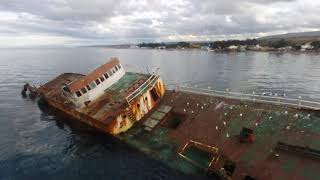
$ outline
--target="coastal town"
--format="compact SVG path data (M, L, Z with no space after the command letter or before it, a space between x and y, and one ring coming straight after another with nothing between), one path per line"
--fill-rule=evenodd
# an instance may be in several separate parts
M234 52L257 51L263 51L268 52L266 51L277 52L320 52L320 40L301 41L297 42L285 40L286 39L274 40L271 41L267 40L248 39L246 40L232 40L208 42L188 42L166 43L141 43L137 45L130 45L129 48L157 49L170 49L168 50L175 49L183 50L190 49L197 49L206 51L219 52Z

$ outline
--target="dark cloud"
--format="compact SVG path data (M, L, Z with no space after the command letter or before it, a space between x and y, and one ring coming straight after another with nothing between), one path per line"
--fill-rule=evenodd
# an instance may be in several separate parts
M106 43L125 42L134 42L143 40L152 41L160 41L175 40L193 38L192 40L213 39L221 37L226 38L256 36L281 32L286 32L312 30L317 30L320 26L318 9L320 9L320 3L313 0L245 0L241 1L227 0L204 0L200 1L196 0L178 0L174 1L170 0L151 1L145 0L76 0L2 0L0 4L0 38L6 39L16 36L37 36L57 36L72 40L64 43L102 42Z

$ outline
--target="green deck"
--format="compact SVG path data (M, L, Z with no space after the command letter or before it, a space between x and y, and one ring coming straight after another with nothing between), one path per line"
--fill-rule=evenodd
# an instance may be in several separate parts
M110 87L105 90L106 93L111 93L112 95L112 99L117 100L122 99L128 90L133 84L135 82L141 79L143 79L141 80L147 79L147 75L139 74L138 73L126 72L124 76L117 82Z
M192 145L191 145L187 147L183 153L187 158L193 161L200 166L204 168L207 168L209 164L212 159L212 154L208 152L202 150Z
M129 93L130 87L133 87L135 83L139 83L140 84L145 81L148 77L147 75L129 72L126 72L124 76L114 84L105 90L105 94L100 97L91 104L91 105L84 108L81 111L97 119L99 119L109 113L118 110L121 103L125 102L125 98Z
M132 128L126 133L119 136L119 137L130 145L136 148L150 156L168 165L172 168L177 169L185 173L190 174L197 174L204 171L202 169L194 165L187 161L183 158L178 155L176 150L178 149L180 145L177 141L174 141L168 137L168 129L160 127L155 129L151 132L145 131L141 125L137 125Z

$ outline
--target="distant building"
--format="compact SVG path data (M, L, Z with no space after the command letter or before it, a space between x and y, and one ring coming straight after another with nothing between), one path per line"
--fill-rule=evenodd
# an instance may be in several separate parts
M156 48L158 49L166 49L166 46L160 46L158 47Z
M257 43L254 47L255 50L261 50L262 47L258 44Z
M241 52L246 51L246 46L242 45L241 45L239 46L238 46L237 50Z
M301 51L304 51L313 49L313 47L310 42L308 43L307 43L303 45L301 45Z
M287 46L279 48L279 50L284 51L289 51L293 49L293 47L291 46Z
M136 45L130 45L130 49L135 49L140 47Z
M230 50L237 50L238 48L238 46L234 45L232 45L227 48Z
M199 49L203 50L207 50L211 47L207 46L201 46L201 48Z

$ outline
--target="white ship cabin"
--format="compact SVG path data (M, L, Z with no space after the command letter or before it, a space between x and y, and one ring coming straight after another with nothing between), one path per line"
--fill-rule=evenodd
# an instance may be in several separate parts
M104 64L93 71L82 78L75 81L62 88L66 91L73 97L73 101L79 108L88 105L92 101L93 101L103 94L105 89L111 86L124 76L125 72L123 67L117 58L112 58L110 61Z

